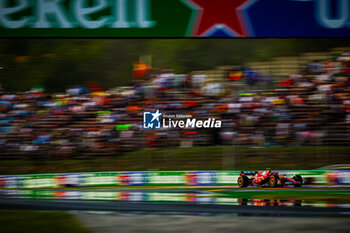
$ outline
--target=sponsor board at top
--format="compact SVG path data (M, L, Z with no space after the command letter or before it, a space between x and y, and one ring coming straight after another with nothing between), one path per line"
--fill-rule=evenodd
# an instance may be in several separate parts
M89 29L93 29L105 27L114 28L149 28L154 26L155 21L149 20L149 0L135 0L133 8L135 12L133 21L131 21L127 18L130 5L127 0L116 0L112 1L102 0L95 0L93 4L89 4L89 1L83 0L73 0L69 1L55 0L22 0L16 1L2 0L0 3L0 19L1 23L4 28L14 29L26 27L35 28L73 28L80 27ZM15 19L15 17L10 17L24 11L31 11L31 14ZM94 19L93 15L98 13L102 14L99 18ZM111 13L106 14L100 13L107 10ZM50 17L54 17L51 21Z
M217 1L207 0L62 0L0 0L0 37L7 37L130 37L275 37L336 36L350 36L350 0L223 0Z

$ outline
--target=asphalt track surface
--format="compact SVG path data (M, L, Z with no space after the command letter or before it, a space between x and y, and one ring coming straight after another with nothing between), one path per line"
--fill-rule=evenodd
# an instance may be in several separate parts
M238 216L319 216L350 217L350 205L346 205L334 207L300 206L294 205L290 206L276 206L272 204L261 206L248 205L242 204L209 203L173 201L133 201L127 200L123 201L113 200L89 200L67 199L63 200L55 199L47 199L36 197L35 199L12 196L8 197L4 196L0 196L0 209L20 209L43 210L57 210L100 211L119 212L140 213L161 213L165 214L174 213L211 214L215 215L222 214L234 214ZM216 190L209 189L205 190L191 189L176 189L172 190L166 190L167 193L199 193L205 195L212 195ZM166 192L162 189L158 190L155 189L151 190L137 190L137 192ZM225 191L240 192L240 189L219 189ZM107 190L98 190L98 192L110 192L111 188ZM318 189L314 189L326 191L331 189ZM257 191L261 189L249 189L253 191ZM126 189L120 189L125 193ZM118 191L118 188L111 191ZM271 189L262 189L265 191ZM131 192L136 190L129 190ZM294 189L288 189L292 191Z
M269 233L273 232L290 233L335 233L348 233L350 229L350 222L348 218L298 217L242 217L238 216L234 217L220 216L175 216L153 215L134 216L97 214L91 213L77 213L76 216L92 233L177 233L230 233L234 232L245 233Z

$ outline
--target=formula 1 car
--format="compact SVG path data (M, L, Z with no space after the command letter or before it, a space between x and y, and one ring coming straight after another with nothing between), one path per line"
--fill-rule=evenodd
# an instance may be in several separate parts
M262 172L253 171L242 171L237 181L239 187L255 186L264 187L282 187L287 184L292 184L296 187L301 187L303 183L303 179L300 175L296 175L292 178L280 175L279 174L278 172L271 172L270 168Z

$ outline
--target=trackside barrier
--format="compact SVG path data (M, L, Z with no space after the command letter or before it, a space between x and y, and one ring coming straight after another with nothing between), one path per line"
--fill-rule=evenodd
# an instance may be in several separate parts
M46 188L69 187L109 186L134 186L138 185L145 186L168 185L237 185L237 179L241 171L131 171L115 171L113 172L95 172L73 173L40 174L26 175L4 175L0 176L0 188ZM312 180L313 184L323 185L340 184L346 185L350 183L350 170L333 171L319 170L279 170L280 173L291 177L295 174L299 174L305 179Z

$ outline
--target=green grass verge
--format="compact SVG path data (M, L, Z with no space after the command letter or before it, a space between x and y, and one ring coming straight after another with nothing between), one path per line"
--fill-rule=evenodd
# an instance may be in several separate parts
M47 233L88 233L87 229L72 215L64 212L43 211L21 210L0 210L0 233L36 233L40 232Z
M246 146L211 146L207 147L177 148L146 148L136 151L126 153L112 157L105 158L79 159L79 157L74 157L70 159L60 160L4 160L0 161L0 174L26 174L47 173L101 171L118 171L122 170L126 171L163 170L238 170L261 170L269 167L274 170L281 169L315 169L322 166L333 164L348 163L350 156L350 146L277 146L257 148Z

